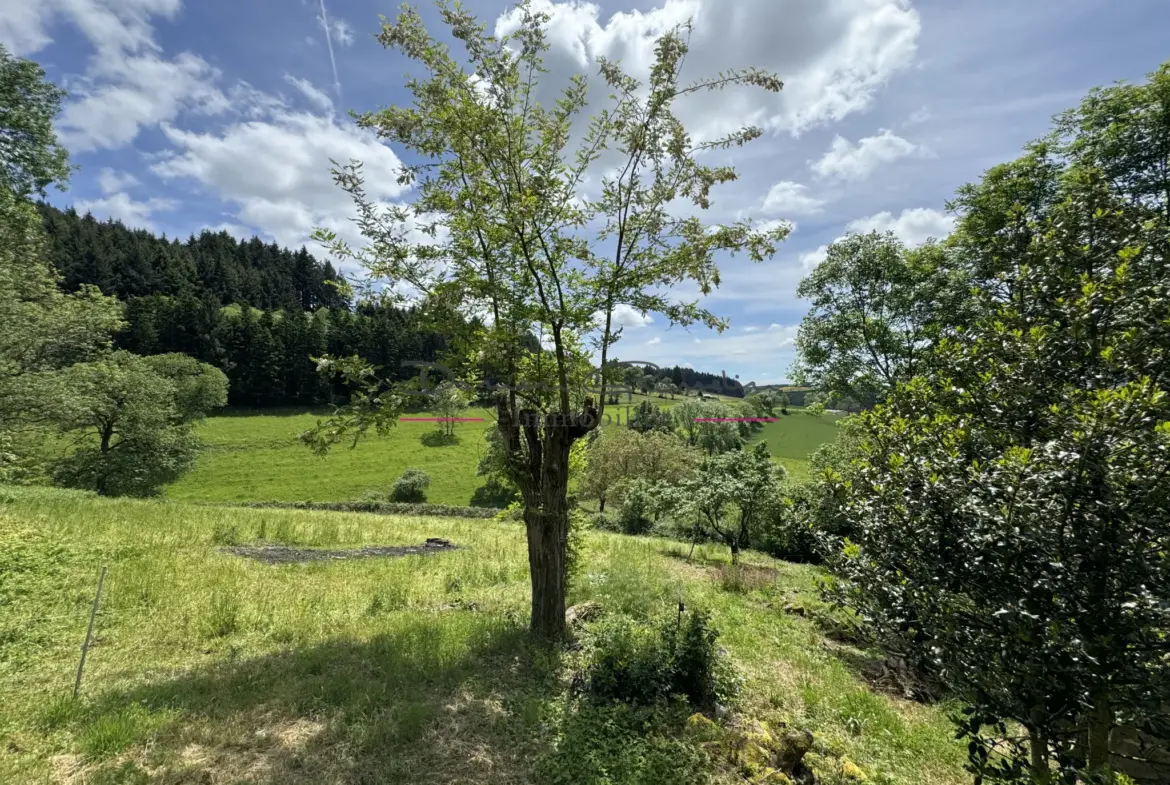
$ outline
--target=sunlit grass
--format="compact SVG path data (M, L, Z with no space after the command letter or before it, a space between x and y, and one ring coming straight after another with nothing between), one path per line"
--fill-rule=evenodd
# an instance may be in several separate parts
M53 490L0 488L0 732L8 745L0 754L0 782L281 782L529 782L553 738L565 732L566 678L563 662L527 644L527 564L523 530L517 525L485 521L189 506L181 503L108 500ZM570 601L593 600L607 610L644 618L677 606L711 609L725 645L747 680L739 712L812 728L818 740L813 760L829 784L845 757L884 783L961 783L961 752L941 711L874 694L824 643L814 622L782 612L792 596L812 605L817 570L748 555L759 574L730 587L724 550L702 545L687 564L686 545L591 532ZM272 566L224 553L217 544L229 530L233 539L332 548L418 543L431 536L447 537L462 548L433 555ZM80 701L68 699L99 568L109 567Z
M422 438L436 430L435 423L402 422L387 435L366 437L353 449L341 444L324 459L313 454L296 437L328 414L297 411L239 412L209 418L197 431L207 446L193 470L165 490L168 497L177 500L233 502L264 501L331 501L359 499L370 491L385 491L406 468L421 468L432 476L427 500L437 504L466 505L483 479L474 473L486 446L483 433L494 425L494 413L481 409L468 409L463 417L483 417L485 421L456 424L457 444L427 447ZM836 436L836 415L813 416L794 408L791 414L765 426L754 440L765 439L772 455L798 478L804 476L810 452ZM624 403L606 407L612 424L628 422L629 411L643 399L667 408L679 401L635 394L632 406ZM433 416L423 411L409 416Z

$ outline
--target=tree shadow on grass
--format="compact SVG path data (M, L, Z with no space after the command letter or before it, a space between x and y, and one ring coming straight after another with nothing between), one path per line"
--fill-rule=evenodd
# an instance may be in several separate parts
M420 441L424 446L433 447L452 446L457 444L461 441L458 436L454 434L449 434L442 431L435 430L423 433L420 437Z
M446 621L424 617L397 626L396 631L364 640L342 638L247 659L222 662L167 679L100 695L76 721L82 750L94 756L94 737L128 722L132 730L122 732L125 750L108 743L98 751L107 761L89 767L86 782L214 783L233 782L291 785L325 783L525 782L541 747L542 729L553 697L560 693L558 654L531 645L526 630L515 622L455 612Z

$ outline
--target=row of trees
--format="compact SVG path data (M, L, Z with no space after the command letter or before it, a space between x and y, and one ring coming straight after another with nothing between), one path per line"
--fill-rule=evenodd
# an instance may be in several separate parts
M48 469L59 483L109 494L148 495L192 465L197 447L192 425L209 410L226 402L227 381L222 371L183 355L167 354L147 358L112 349L112 336L124 327L121 302L88 284L68 294L61 290L57 274L47 260L42 222L32 198L54 183L63 183L69 172L67 152L57 144L52 125L63 93L45 80L43 70L33 62L14 58L0 45L0 92L5 104L0 119L0 322L5 326L0 333L0 480L26 480ZM61 445L60 456L50 456L48 446Z
M384 369L384 376L393 381L405 380L418 371L408 364L413 361L435 362L445 345L445 339L427 325L419 311L385 305L359 307L356 311L344 309L261 311L246 306L225 306L192 297L150 296L132 299L125 305L126 328L115 338L118 346L139 355L178 352L223 369L231 382L230 404L239 406L264 407L318 404L346 398L346 386L318 376L314 359L327 354L339 356L356 355Z
M959 192L950 207L959 220L952 238L910 251L888 235L853 236L838 243L800 289L814 304L798 338L805 380L876 406L853 422L846 453L803 494L808 521L821 530L841 603L858 611L881 641L948 686L966 707L958 722L969 744L971 769L982 781L1043 783L1112 780L1111 766L1143 765L1119 757L1110 741L1122 725L1170 739L1170 320L1170 63L1141 83L1094 90L1080 106L1059 116L1050 134Z
M43 202L38 205L46 237L44 251L47 261L57 270L67 291L75 291L83 285L95 285L105 294L127 301L141 296L160 295L175 298L189 297L222 305L245 304L261 310L312 311L321 308L346 308L350 301L342 278L328 261L321 263L303 247L296 252L256 238L240 242L226 232L205 230L182 241L157 236L144 229L130 229L117 220L99 221L89 214L80 215L73 209L62 210Z

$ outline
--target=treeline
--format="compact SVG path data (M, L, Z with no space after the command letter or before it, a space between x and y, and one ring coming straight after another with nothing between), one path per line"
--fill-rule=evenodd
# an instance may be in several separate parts
M382 306L361 306L355 311L323 308L316 311L260 311L247 305L222 307L189 296L176 298L156 295L129 300L124 311L128 327L115 338L119 347L141 355L180 352L222 369L230 381L229 404L236 406L267 407L320 404L345 397L347 391L339 379L331 381L317 372L312 357L357 355L382 368L380 377L399 382L419 372L401 363L416 360L434 362L446 345L442 335L427 329L418 311Z
M89 214L80 215L74 209L62 210L42 202L38 204L46 237L45 252L48 260L62 277L65 291L75 291L83 284L97 285L103 293L126 301L145 296L189 297L219 305L244 304L263 310L295 310L312 311L321 308L348 308L348 298L332 284L342 279L329 262L320 263L303 247L297 252L255 238L241 242L226 232L205 231L182 242L124 226L119 220L99 221Z
M320 404L346 395L340 381L331 382L318 374L310 357L358 355L383 368L383 377L400 381L416 372L401 365L403 360L434 361L445 344L441 335L425 327L418 312L385 306L351 307L347 296L334 285L342 279L329 262L320 263L303 247L296 252L254 238L240 242L227 233L206 231L182 243L109 221L40 203L38 208L45 231L44 255L62 276L61 287L69 293L91 284L124 302L125 327L115 337L115 346L145 356L179 352L224 370L230 382L229 404L238 406L265 407Z

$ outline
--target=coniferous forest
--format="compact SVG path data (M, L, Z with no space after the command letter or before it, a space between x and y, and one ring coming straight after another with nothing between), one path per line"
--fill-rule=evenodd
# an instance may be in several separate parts
M433 361L443 345L442 336L426 328L417 312L384 305L353 307L339 284L343 279L328 261L321 263L303 247L295 252L254 238L241 242L226 232L205 231L184 241L156 236L148 231L39 203L46 239L46 255L61 276L61 288L72 292L89 283L124 302L126 327L115 337L116 346L142 356L178 352L223 369L230 382L229 403L236 406L269 407L326 403L345 392L318 374L311 357L357 355L382 368L389 378L400 379L413 374L402 360Z

